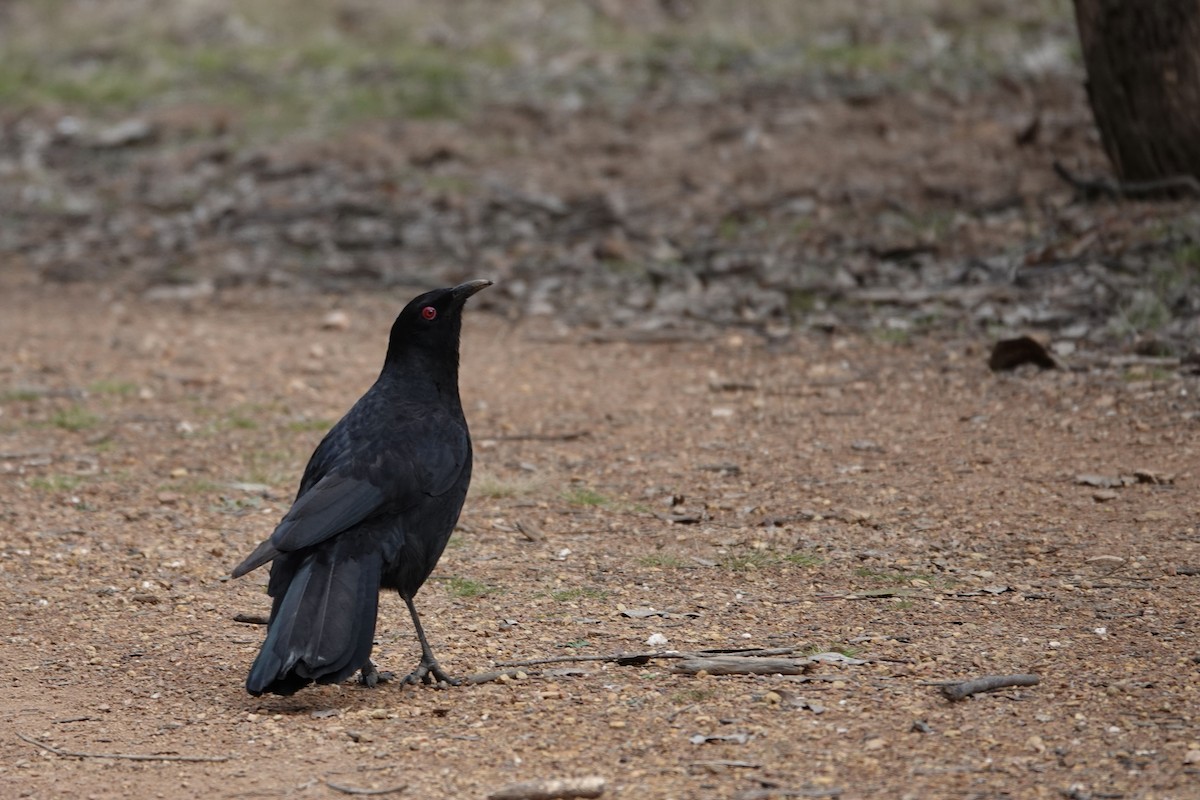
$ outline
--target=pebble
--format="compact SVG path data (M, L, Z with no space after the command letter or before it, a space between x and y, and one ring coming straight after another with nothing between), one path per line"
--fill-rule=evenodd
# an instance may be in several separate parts
M322 320L321 327L326 330L344 331L350 327L350 318L346 312L339 310L335 310L328 313Z

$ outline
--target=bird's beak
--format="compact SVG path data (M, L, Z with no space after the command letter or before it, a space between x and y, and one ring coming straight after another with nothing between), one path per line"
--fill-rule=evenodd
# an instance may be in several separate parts
M450 291L455 300L464 301L471 296L481 290L493 284L492 280L483 279L465 282L455 287Z

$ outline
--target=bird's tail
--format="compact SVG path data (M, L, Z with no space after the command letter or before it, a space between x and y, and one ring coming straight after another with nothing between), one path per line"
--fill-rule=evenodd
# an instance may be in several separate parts
M379 554L345 555L337 545L303 554L289 554L275 562L271 583L275 602L266 638L247 678L246 687L250 694L257 696L267 692L288 696L311 682L334 683L347 679L368 662L374 638L382 560ZM291 570L291 575L275 576L274 570ZM277 577L285 578L277 592Z

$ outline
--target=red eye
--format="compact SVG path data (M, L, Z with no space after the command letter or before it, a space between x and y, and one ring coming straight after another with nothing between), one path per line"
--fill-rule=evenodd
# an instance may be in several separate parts
M421 317L427 321L431 321L435 319L437 315L437 310L431 306L426 306L421 311Z

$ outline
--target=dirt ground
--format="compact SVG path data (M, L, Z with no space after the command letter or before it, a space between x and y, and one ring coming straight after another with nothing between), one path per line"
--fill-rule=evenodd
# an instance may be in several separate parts
M260 291L186 307L9 277L0 304L0 505L5 691L0 702L0 779L5 797L336 797L348 790L407 789L389 796L480 798L515 781L599 775L610 798L907 797L1195 798L1200 788L1200 648L1195 637L1200 559L1195 497L1200 380L1136 368L989 373L983 341L941 335L906 344L813 332L780 341L734 331L705 341L654 344L596 343L546 324L472 311L464 333L462 393L476 444L476 474L460 529L418 602L437 655L454 674L481 674L514 660L672 650L775 648L850 656L792 676L682 675L669 657L629 666L598 660L531 666L514 679L452 688L347 685L306 689L292 698L250 698L241 686L263 632L233 617L266 612L263 573L228 582L228 571L282 515L311 447L376 375L389 323L407 293L322 297ZM399 672L419 654L401 601L383 599L375 659ZM949 702L939 681L1033 672L1041 683ZM210 761L129 760L129 755L207 757Z
M338 797L482 798L522 780L599 777L607 798L1200 798L1200 525L1196 487L1200 471L1200 209L1192 198L1131 202L1086 197L1054 173L1055 161L1086 178L1110 174L1088 107L1069 3L1006 0L843 3L614 2L115 2L0 3L0 10L0 209L0 580L3 590L0 798ZM391 319L418 288L479 277L497 282L471 301L463 344L462 394L476 445L476 474L458 533L417 601L438 658L455 675L513 674L452 688L317 686L290 698L250 698L242 685L264 630L235 618L266 613L265 572L230 582L228 572L284 514L312 447L377 375ZM677 653L735 649L793 659L794 675L696 674ZM384 597L374 655L382 668L405 673L419 654L403 602ZM996 339L1031 331L1048 340L1063 369L991 373L986 362ZM983 675L1035 674L1039 682L950 702L940 685Z

